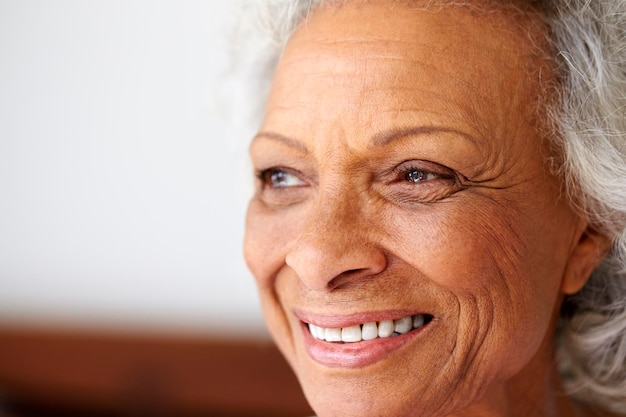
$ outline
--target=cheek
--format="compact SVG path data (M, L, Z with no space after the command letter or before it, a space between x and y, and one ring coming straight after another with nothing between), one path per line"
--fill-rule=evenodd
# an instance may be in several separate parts
M413 214L394 216L395 222L392 227L400 238L396 239L400 256L408 263L412 264L437 284L460 296L465 294L493 298L502 309L511 309L540 300L546 292L553 293L557 291L561 276L560 255L554 253L554 241L537 237L547 233L540 223L533 221L528 213L523 214L510 208L515 205L458 204L442 207L417 219ZM505 297L501 300L495 300L496 297Z
M539 347L547 331L558 295L558 268L552 268L543 262L541 253L551 250L545 247L538 248L535 239L536 227L515 211L496 205L463 204L438 207L437 211L416 220L414 214L395 216L396 222L392 227L402 236L398 242L409 242L398 247L398 255L417 269L442 291L452 296L458 304L458 310L450 314L456 314L458 353L466 362L470 359L480 365L479 373L496 373L502 376L511 375L527 362ZM489 369L492 363L508 364L508 369Z
M284 265L285 253L293 228L282 214L270 210L258 200L253 199L249 205L246 220L246 229L244 243L244 254L247 264L257 283L263 314L269 331L285 357L293 366L294 360L289 341L291 333L286 315L278 295L277 280L280 270Z
M273 279L278 271L284 264L285 254L293 233L294 225L283 213L270 210L258 199L253 199L250 203L247 211L244 244L244 256L249 269L255 278L260 289L273 285Z

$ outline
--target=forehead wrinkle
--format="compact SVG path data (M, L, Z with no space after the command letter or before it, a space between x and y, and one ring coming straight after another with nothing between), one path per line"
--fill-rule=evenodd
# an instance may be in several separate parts
M336 68L338 63L345 65L355 65L360 62L374 60L392 60L421 62L412 58L412 51L430 44L422 39L410 39L402 38L392 39L362 34L357 38L335 38L311 37L300 40L299 48L292 54L284 54L283 56L289 55L289 59L282 61L281 65L292 66L302 61L306 63L311 60L310 51L315 50L315 61L319 63L326 61ZM363 50L368 51L365 56L360 55ZM287 47L286 52L290 50L291 42Z
M385 146L393 142L413 136L431 135L437 133L450 133L460 136L474 144L477 144L476 138L466 133L451 128L431 126L413 126L415 127L401 128L393 128L378 133L372 136L370 140L370 147L376 148Z

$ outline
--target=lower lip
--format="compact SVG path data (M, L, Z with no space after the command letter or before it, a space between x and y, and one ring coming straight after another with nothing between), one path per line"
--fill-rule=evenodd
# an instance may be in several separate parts
M325 366L335 368L346 368L351 369L365 367L381 360L387 357L393 352L398 350L406 344L419 336L423 335L424 331L431 327L432 322L418 329L414 329L407 333L396 336L385 338L378 338L371 340L352 343L327 342L316 339L312 336L306 323L301 322L304 339L305 347L308 353L313 360Z

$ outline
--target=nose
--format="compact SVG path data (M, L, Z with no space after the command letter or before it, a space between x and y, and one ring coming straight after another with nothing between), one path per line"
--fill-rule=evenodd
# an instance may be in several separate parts
M387 268L387 258L373 232L371 219L367 219L354 204L339 204L333 205L326 202L310 212L299 235L286 255L286 264L293 269L305 286L314 291L331 291L357 281L373 277Z

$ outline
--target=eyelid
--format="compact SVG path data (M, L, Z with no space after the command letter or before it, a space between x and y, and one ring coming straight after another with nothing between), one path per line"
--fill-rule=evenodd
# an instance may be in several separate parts
M392 175L396 176L405 174L412 171L421 171L433 174L439 178L444 179L455 179L457 182L460 176L452 169L440 164L434 162L421 160L406 160L394 167L392 171Z
M401 207L405 207L412 210L421 205L435 203L448 198L467 187L462 184L462 177L454 170L444 165L432 161L414 159L401 162L390 168L379 177L375 187L377 192L387 200ZM420 180L413 181L407 177L413 171L420 171Z

